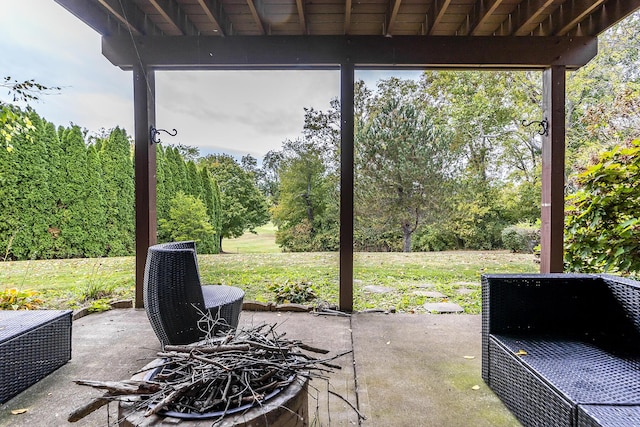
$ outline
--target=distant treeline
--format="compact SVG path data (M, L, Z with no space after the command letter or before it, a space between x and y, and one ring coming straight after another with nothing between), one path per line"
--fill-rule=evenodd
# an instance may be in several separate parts
M56 127L30 110L25 113L33 126L29 131L11 135L11 141L0 140L1 145L11 149L0 149L0 260L50 259L57 258L119 256L133 255L135 246L135 217L134 174L132 141L123 129L117 128L98 136L89 136L78 126ZM178 148L157 146L157 215L159 223L169 224L171 203L177 196L190 197L206 207L206 219L211 226L198 243L198 251L204 253L217 253L220 249L221 223L220 192L206 165L198 168L192 160L186 161ZM163 241L172 239L171 227L159 227L158 240Z

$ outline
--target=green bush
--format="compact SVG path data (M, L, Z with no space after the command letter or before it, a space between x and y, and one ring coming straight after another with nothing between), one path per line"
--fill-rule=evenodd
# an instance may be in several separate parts
M19 290L16 288L8 288L0 292L0 310L29 310L38 309L43 302L37 295L40 294L36 291L30 290Z
M640 271L640 188L637 184L640 177L640 138L603 153L576 179L577 192L567 197L565 237L565 267L568 271L599 272L607 271L622 274L632 274Z
M317 298L316 292L315 291L310 283L303 281L299 282L295 282L287 280L284 284L273 284L269 286L269 290L275 294L275 299L277 303L296 303L300 304L311 301Z
M509 226L503 229L501 235L504 247L515 253L533 253L535 248L540 242L540 227L536 225L531 225L527 223L520 223L518 224Z
M211 224L204 204L200 199L193 196L178 192L174 199L170 202L169 219L159 219L158 224L159 230L170 237L171 240L176 241L194 240L199 243L208 239L215 234L215 230Z
M440 251L457 249L458 247L455 234L441 226L426 226L417 231L413 244L413 249L416 251Z

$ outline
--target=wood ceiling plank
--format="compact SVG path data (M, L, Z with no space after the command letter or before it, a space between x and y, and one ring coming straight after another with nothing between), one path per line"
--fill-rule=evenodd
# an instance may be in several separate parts
M227 35L227 32L225 23L229 22L228 18L224 12L219 2L215 2L215 4L208 0L197 0L198 4L207 17L210 22L216 27L221 36Z
M105 35L110 35L118 32L119 25L114 21L110 17L106 10L92 2L88 2L85 0L54 0L71 13L84 22L100 34Z
M393 6L387 22L386 25L386 33L387 35L391 35L393 34L394 26L395 26L398 14L402 0L393 0Z
M148 0L156 12L160 14L165 22L171 27L172 31L175 35L197 35L197 30L174 0Z
M115 0L98 0L99 4L106 9L111 16L112 16L129 31L134 35L141 35L145 34L145 26L143 21L140 17L141 12L139 10L132 2L122 2Z
M451 3L451 0L434 0L431 7L430 11L431 12L427 14L428 34L432 36L443 19Z
M349 34L349 30L351 23L352 4L352 0L345 0L344 24L344 29L343 33L346 34L344 35Z
M296 5L298 14L298 18L300 29L301 30L303 34L307 34L306 16L305 15L304 0L296 0Z
M266 34L264 27L264 26L256 8L255 4L253 0L246 0L246 2L254 21L259 33L262 35Z
M458 35L471 35L475 36L478 35L482 28L482 26L501 4L503 0L477 0L472 9L471 12L464 21L458 31Z
M540 27L536 31L536 35L544 36L549 35L565 35L576 26L590 14L607 1L605 0L574 0L561 4L554 12L549 19L544 21Z
M505 29L505 33L499 35L512 35L521 36L529 34L533 25L538 21L540 15L548 11L551 6L553 6L555 0L526 0L521 3L518 6L511 16L511 26Z
M576 29L569 32L568 35L599 35L640 8L640 0L612 0L603 5L603 7L593 14Z

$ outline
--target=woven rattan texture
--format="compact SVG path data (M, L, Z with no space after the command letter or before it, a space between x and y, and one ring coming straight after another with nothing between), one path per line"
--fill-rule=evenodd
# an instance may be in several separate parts
M207 313L214 319L221 317L231 327L237 326L244 293L241 289L218 285L202 287L200 281L195 242L173 242L149 247L146 264L144 283L144 296L145 308L152 327L162 344L188 344L202 340L206 335L201 321L203 313Z
M521 363L527 366L548 383L553 384L556 389L570 400L580 404L640 404L640 355L614 354L604 350L592 344L576 341L541 337L525 338L518 338L503 336L495 337L513 353L523 350L527 353L520 357Z
M482 321L483 377L487 383L526 426L561 425L594 425L629 426L640 424L640 420L629 407L640 406L640 283L630 280L607 275L582 275L566 274L528 275L487 275L482 278L483 306ZM578 424L577 404L612 406L600 421L586 413L582 414L582 424ZM574 415L567 417L564 412L568 407ZM558 397L569 405L558 404ZM628 410L615 410L617 406ZM518 352L527 354L517 357Z
M489 344L491 357L489 369L490 373L489 382L490 386L514 414L523 425L541 427L564 426L571 426L575 415L574 406L559 394L530 370L521 363L520 359L509 350L498 343L495 339L491 338Z
M640 406L618 406L596 405L580 405L578 408L578 414L577 427L640 427Z
M12 397L24 390L64 364L71 358L71 334L72 326L71 311L41 310L32 311L0 311L0 403L4 403Z

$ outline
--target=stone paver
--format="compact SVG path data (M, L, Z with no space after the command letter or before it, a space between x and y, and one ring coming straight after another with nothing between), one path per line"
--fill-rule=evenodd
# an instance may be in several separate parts
M413 291L413 294L427 297L432 298L444 298L448 297L444 294L440 292L435 291L415 290L417 291Z
M395 291L395 289L383 286L377 285L368 285L363 288L365 292L375 293L380 294L391 293Z
M428 312L433 313L443 313L441 314L450 313L460 313L464 312L463 308L457 304L449 302L438 302L436 303L425 303L423 306Z

